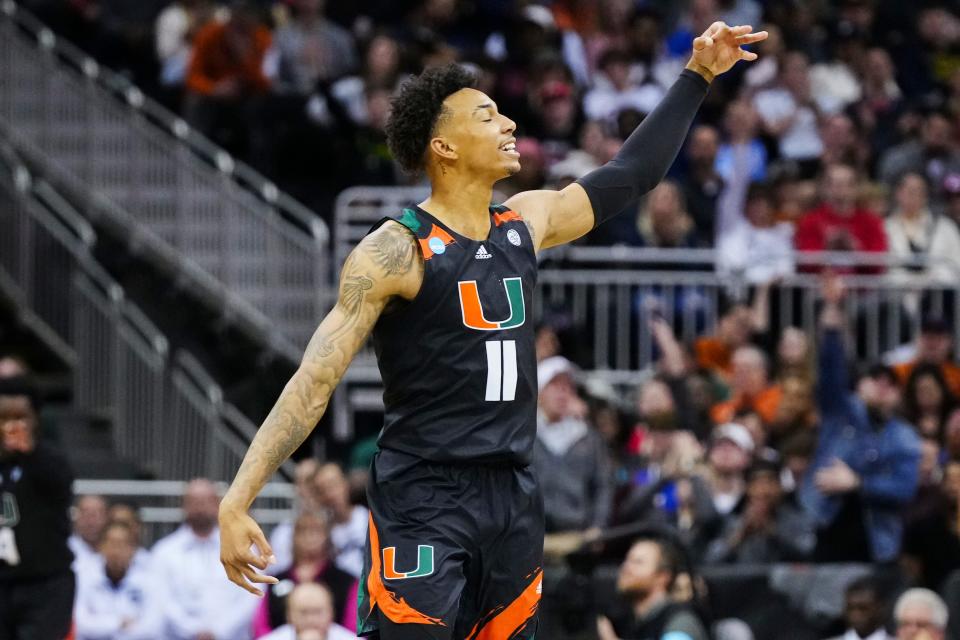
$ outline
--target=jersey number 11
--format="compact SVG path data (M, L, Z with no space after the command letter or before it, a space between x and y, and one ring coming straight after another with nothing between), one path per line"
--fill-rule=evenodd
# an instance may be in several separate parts
M516 344L514 340L491 340L486 342L487 369L485 401L514 401L518 377L517 370Z

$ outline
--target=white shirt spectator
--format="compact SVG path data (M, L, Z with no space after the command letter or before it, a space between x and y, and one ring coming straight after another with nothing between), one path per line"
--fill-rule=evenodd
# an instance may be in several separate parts
M650 83L639 86L631 86L622 91L617 91L609 81L601 80L603 75L599 75L595 88L589 91L584 99L584 110L588 118L592 120L601 120L614 121L620 112L627 109L632 109L645 114L649 114L665 95L664 89L660 85Z
M119 584L114 585L107 576L101 559L97 570L79 578L75 608L76 640L155 640L162 637L162 616L163 604L149 566L133 564Z
M227 579L219 560L219 532L216 528L206 537L199 537L188 526L184 525L155 544L153 551L153 571L164 605L163 610L164 638L168 640L192 640L198 634L205 631L211 632L217 640L240 640L250 638L252 617L258 602L256 597L239 589Z
M753 103L764 122L769 126L792 117L792 124L779 139L779 151L785 158L795 160L804 160L818 158L824 149L818 130L816 113L809 107L798 105L793 96L787 89L777 87L761 91L755 97Z
M810 71L811 95L813 95L821 112L828 115L838 113L849 105L861 100L862 93L860 81L847 64L838 61L815 64Z
M717 271L726 275L739 272L749 283L762 283L794 273L795 267L793 252L793 226L785 222L768 227L757 227L744 220L739 224L735 225L718 238L717 253Z
M72 565L74 572L78 577L87 574L95 574L102 563L102 559L97 550L85 542L81 537L74 533L68 539L68 545L74 555L74 561Z
M363 569L364 555L366 543L366 536L369 518L369 511L361 505L355 505L352 510L350 519L344 523L334 524L331 530L331 540L337 553L336 564L338 568L359 578Z
M934 214L927 210L914 221L896 213L885 220L885 227L890 253L896 257L908 258L915 255L926 257L930 262L925 272L929 279L938 284L956 284L960 268L960 234L955 223L943 216ZM902 278L910 272L902 267L891 271L891 278Z
M293 626L288 624L279 627L265 636L263 636L258 640L296 640L296 632ZM357 635L341 626L336 624L332 624L327 633L325 640L355 640Z

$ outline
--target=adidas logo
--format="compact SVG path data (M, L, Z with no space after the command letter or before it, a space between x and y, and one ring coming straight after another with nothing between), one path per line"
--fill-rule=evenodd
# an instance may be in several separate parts
M482 244L475 255L475 259L479 260L483 260L491 258L493 256L485 248Z

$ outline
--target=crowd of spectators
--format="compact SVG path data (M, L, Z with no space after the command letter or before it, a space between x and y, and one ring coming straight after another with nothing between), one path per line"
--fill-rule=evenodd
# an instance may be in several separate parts
M183 523L174 531L154 542L148 551L142 544L142 525L136 508L123 502L109 505L102 496L80 495L74 503L70 548L75 550L73 569L76 579L76 598L73 610L74 637L78 640L241 640L245 638L336 640L355 637L358 588L367 519L366 508L349 501L346 476L338 465L307 458L298 464L296 476L296 502L289 520L275 527L271 536L277 562L268 570L280 580L267 587L261 600L244 593L228 581L220 563L217 521L219 498L215 485L204 478L188 482L182 499ZM347 517L342 520L337 512L345 505Z
M547 562L562 565L589 548L613 560L623 547L611 543L611 532L637 532L636 527L653 527L684 553L688 565L709 574L731 567L750 568L775 564L854 565L874 567L884 603L908 586L947 593L960 587L960 442L960 409L948 378L954 376L952 327L937 317L927 316L915 345L898 351L899 362L888 364L856 362L848 345L857 325L845 306L844 275L822 275L818 329L813 335L787 328L775 340L756 325L756 310L736 303L725 312L715 333L682 345L662 317L649 320L659 356L633 394L626 396L602 381L602 374L580 371L561 354L566 338L547 323L538 333L540 414L534 464L545 493ZM774 629L747 615L749 626L772 633ZM806 638L824 637L814 621Z
M475 70L479 84L516 123L523 170L497 186L497 198L526 189L561 186L611 158L622 141L662 97L687 58L693 37L716 19L768 30L757 64L740 65L717 80L670 178L639 207L591 234L585 242L646 247L715 247L719 269L740 273L756 283L796 269L790 249L871 252L920 261L912 267L943 283L956 276L960 235L954 225L960 218L960 61L960 17L951 3L884 0L689 0L501 0L486 2L435 0L328 2L321 0L178 0L167 6L147 2L134 11L105 0L66 3L32 0L25 3L79 44L124 71L214 139L271 176L326 217L336 194L350 185L395 185L417 180L398 171L387 150L383 133L390 97L404 78L429 66L457 60Z

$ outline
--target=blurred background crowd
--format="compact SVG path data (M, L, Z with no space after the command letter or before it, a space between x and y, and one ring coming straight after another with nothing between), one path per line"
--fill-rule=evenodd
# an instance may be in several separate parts
M869 639L960 638L960 372L954 341L953 297L935 309L921 299L910 305L920 336L874 362L853 358L865 325L843 279L882 273L892 280L920 274L950 294L960 266L960 9L954 2L877 0L552 0L398 0L129 3L118 0L25 1L51 27L182 115L187 121L328 219L336 195L348 186L413 184L390 160L383 131L391 95L404 78L429 66L458 60L476 70L480 85L517 124L523 171L497 185L498 199L526 189L561 187L605 162L658 102L686 61L692 39L716 19L768 30L757 64L739 66L716 81L671 175L641 203L583 239L586 245L679 249L714 248L716 269L751 282L749 294L724 300L715 331L682 340L655 304L639 315L655 342L655 362L628 396L578 366L586 335L561 312L543 318L538 331L539 418L535 460L548 514L542 638L646 638L675 624L691 637ZM146 551L142 548L136 507L85 495L73 507L76 638L178 638L226 640L265 635L289 619L301 638L338 638L356 627L355 606L366 522L363 488L372 442L364 440L343 463L305 458L296 469L297 513L271 533L281 580L263 601L247 600L224 580L216 552L216 487L205 480L191 481L184 496L184 526ZM816 332L770 328L771 290L784 275L822 270L815 261L798 263L795 250L877 254L876 262L853 261L823 274ZM36 414L0 395L0 421L36 422ZM33 456L15 436L5 453Z

